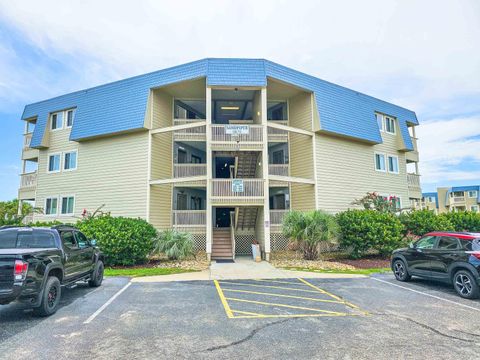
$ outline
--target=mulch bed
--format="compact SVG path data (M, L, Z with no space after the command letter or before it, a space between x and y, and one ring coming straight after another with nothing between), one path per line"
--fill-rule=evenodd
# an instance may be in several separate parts
M344 264L350 265L358 269L379 268L390 268L390 260L387 258L383 258L376 256L371 256L373 257L368 257L360 259L338 259L334 261Z

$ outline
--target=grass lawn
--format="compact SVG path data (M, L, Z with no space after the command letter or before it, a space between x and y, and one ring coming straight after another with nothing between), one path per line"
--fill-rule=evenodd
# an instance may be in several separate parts
M138 277L147 276L166 275L182 273L189 272L193 272L197 270L194 270L175 268L147 267L142 268L105 268L104 276L117 276Z
M354 274L369 275L377 273L384 273L389 272L392 270L389 268L379 268L357 269L342 270L326 269L313 269L298 267L283 267L284 269L298 271L303 271L321 273L331 273L350 274Z

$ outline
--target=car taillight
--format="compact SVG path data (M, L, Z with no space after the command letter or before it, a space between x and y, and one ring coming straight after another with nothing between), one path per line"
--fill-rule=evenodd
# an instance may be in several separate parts
M472 252L471 255L472 255L476 258L480 260L480 252Z
M25 280L28 269L28 263L21 260L15 260L14 273L15 282L16 281L21 281Z

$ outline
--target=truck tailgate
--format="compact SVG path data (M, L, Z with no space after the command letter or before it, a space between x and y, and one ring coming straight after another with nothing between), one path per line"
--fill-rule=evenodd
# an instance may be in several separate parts
M0 290L7 290L13 288L14 278L14 271L15 255L2 255L0 252Z

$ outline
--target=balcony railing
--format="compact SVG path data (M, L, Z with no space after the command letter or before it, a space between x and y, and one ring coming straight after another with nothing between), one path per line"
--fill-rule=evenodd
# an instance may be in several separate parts
M290 175L289 174L289 164L269 164L269 175L286 176Z
M233 180L241 180L239 179L212 179L211 183L212 197L218 198L218 202L225 202L229 199L235 198L248 200L249 199L253 199L255 200L262 199L264 195L264 179L241 179L243 182L243 187L242 192L236 192L232 187Z
M206 126L199 126L196 127L174 131L174 141L206 141ZM174 125L182 125L191 124L196 122L205 121L201 119L174 119Z
M206 210L172 210L172 224L176 226L202 226L206 225Z
M420 188L420 176L416 174L410 173L408 175L407 173L407 178L408 186L414 188Z
M454 197L452 198L454 203L458 203L465 202L465 197L463 196L459 197Z
M282 224L283 218L285 215L289 210L284 209L282 210L270 210L270 223L273 225L278 225Z
M215 142L229 143L246 142L254 142L259 143L263 142L263 131L261 125L246 125L248 128L248 133L235 135L226 133L226 126L224 125L212 124L212 141Z
M23 145L24 149L28 149L30 146L31 141L33 133L28 133L24 135L24 143Z
M268 127L267 131L268 133L268 141L271 142L287 142L288 140L288 133L286 130L282 130L274 128ZM269 122L282 125L286 125L288 124L288 120L283 120L281 121L269 121Z
M204 176L206 175L206 164L193 164L187 163L189 164L174 164L174 177L177 178L189 177Z
M36 172L24 173L26 174L21 174L21 177L20 188L24 189L28 188L32 188L36 187L37 181L37 172L35 171Z

